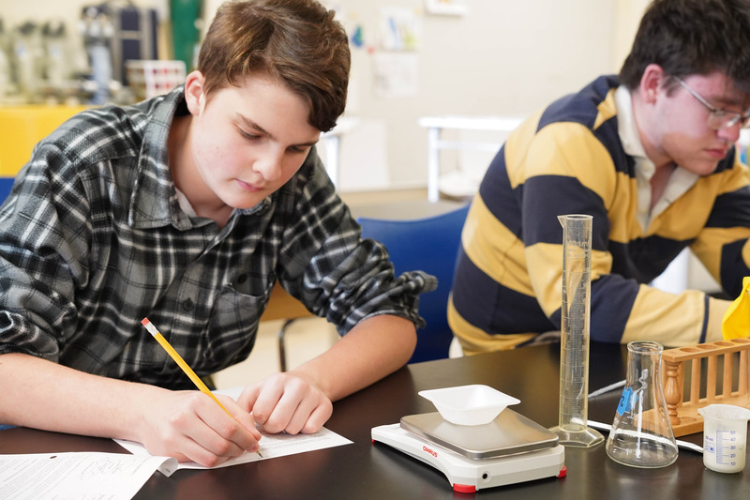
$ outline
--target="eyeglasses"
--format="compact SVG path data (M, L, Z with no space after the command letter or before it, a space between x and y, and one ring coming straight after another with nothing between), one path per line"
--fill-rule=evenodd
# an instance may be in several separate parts
M709 102L696 92L686 83L678 77L672 77L683 87L697 100L707 108L710 112L707 121L707 125L714 130L719 130L731 127L738 123L743 128L747 126L750 121L750 114L742 114L719 109L710 104Z

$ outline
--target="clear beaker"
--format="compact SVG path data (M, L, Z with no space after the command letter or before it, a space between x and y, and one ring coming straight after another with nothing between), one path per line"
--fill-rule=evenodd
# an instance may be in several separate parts
M560 376L559 426L550 429L558 435L560 444L575 447L591 447L604 441L604 437L597 431L588 427L588 378L590 319L591 257L593 216L579 214L558 216L563 229L562 303L561 312L561 353Z
M712 470L723 473L735 473L743 470L745 466L747 427L750 416L750 410L739 406L723 404L712 404L697 410L704 420L704 451L703 460L706 467Z
M661 358L664 346L656 342L648 341L634 341L627 344L628 355L627 379L606 444L606 453L612 460L625 465L644 468L656 468L672 464L678 458L678 449L674 436L661 383Z

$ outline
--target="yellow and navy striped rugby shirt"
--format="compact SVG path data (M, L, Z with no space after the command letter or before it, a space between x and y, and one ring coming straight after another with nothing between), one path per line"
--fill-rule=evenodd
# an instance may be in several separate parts
M462 235L462 241L448 318L466 353L515 347L533 338L538 333L561 329L562 228L557 216L568 214L593 215L592 285L591 290L591 339L608 342L627 342L637 339L653 339L671 347L720 339L721 317L729 304L693 290L674 295L645 285L659 275L684 247L689 246L731 297L740 293L743 276L749 275L750 251L746 242L750 236L750 174L732 149L713 174L699 178L689 190L652 218L645 230L639 222L635 160L625 152L619 138L615 91L620 84L614 76L602 76L576 94L564 97L531 117L513 132L491 164L474 199Z

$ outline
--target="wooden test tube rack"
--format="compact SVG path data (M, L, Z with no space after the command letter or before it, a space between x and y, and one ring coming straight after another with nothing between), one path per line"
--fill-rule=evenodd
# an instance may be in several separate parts
M662 379L663 388L671 423L675 437L682 436L703 431L703 420L697 410L713 403L730 404L747 407L750 400L748 385L749 371L748 357L750 352L750 339L742 338L715 342L665 350L662 356L664 369ZM689 400L684 401L685 373L684 367L687 362L691 363ZM705 359L706 364L705 397L700 397L702 383L701 376L701 366ZM737 384L733 387L733 376L735 360L735 353L739 353L739 362ZM723 356L723 366L720 374L718 360L719 356ZM721 381L721 393L717 395L718 381Z

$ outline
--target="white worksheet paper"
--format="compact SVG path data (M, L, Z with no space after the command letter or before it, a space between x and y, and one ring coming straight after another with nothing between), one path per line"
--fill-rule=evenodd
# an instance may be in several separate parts
M245 453L238 457L231 459L213 468L220 468L245 463L264 460L338 446L352 444L350 440L324 427L315 434L304 434L292 435L283 433L279 434L270 434L265 432L261 426L257 426L263 437L260 441L260 456L255 453ZM135 455L144 456L151 456L144 446L139 443L123 440L114 440L119 444ZM236 399L241 392L242 387L214 391L215 393L227 395ZM178 463L178 469L205 469L209 468L193 462Z
M4 500L130 500L153 474L157 470L169 477L177 468L177 462L174 458L164 457L138 456L116 453L77 452L67 453L0 455L0 497Z

